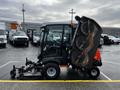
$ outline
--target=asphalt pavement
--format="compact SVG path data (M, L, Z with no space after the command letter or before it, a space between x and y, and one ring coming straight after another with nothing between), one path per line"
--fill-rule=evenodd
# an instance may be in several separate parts
M99 75L98 80L109 80L107 81L109 82L101 82L97 83L93 82L86 82L62 83L40 83L42 82L36 83L8 83L4 82L0 83L1 90L7 90L9 89L14 90L18 89L19 90L33 90L31 89L38 90L47 90L48 88L51 90L56 90L54 89L63 90L92 90L90 89L97 90L119 90L120 88L120 83L118 82L114 83L110 82L109 81L114 80L120 80L120 68L119 70L120 64L120 45L111 45L109 46L103 46L101 49L101 53L103 64L103 66L101 67L99 67L101 72L100 77ZM37 61L37 57L39 49L38 47L35 47L31 45L28 46L30 47L15 47L8 44L7 47L8 48L1 48L0 51L0 80L10 80L10 76L9 73L12 68L12 65L15 65L19 67L19 66L24 65L26 57L27 57L31 60L36 62ZM78 74L77 72L70 70L66 68L61 68L62 73L58 79L61 80L89 80L89 78L84 78L83 74ZM39 80L43 80L42 78Z
M13 65L16 65L17 67L24 66L25 64L26 57L35 62L37 61L37 57L39 52L39 48L31 45L30 43L29 47L20 46L16 47L13 46L8 44L7 47L8 48L1 48L0 51L0 79L3 80L8 80L10 79L10 75L9 73L12 68ZM87 77L83 77L85 76L81 73L77 73L76 71L62 67L61 70L61 74L59 78L57 79L62 80L86 80L90 79ZM108 70L109 70L109 68L107 69L106 66L107 64L107 66L111 65L111 63L103 62L103 66L100 68L102 72L101 73L100 77L97 79L102 80L108 80L109 78L109 74L107 77L106 73L107 74L105 70ZM104 59L107 59L105 55L103 54L109 53L105 51L107 50L104 51L104 45L102 49L101 49L103 57L104 55L103 61L109 61ZM42 76L41 78L38 79L43 80ZM108 49L107 49L108 51L110 50ZM104 69L102 68L105 67ZM27 78L30 79L32 78ZM108 72L110 71L106 71ZM113 68L113 65L112 66Z
M68 83L46 83L40 82L42 83L0 83L1 88L0 89L1 90L120 90L120 84L118 83L98 83L92 82L94 83L86 83L82 82L72 83L66 82Z

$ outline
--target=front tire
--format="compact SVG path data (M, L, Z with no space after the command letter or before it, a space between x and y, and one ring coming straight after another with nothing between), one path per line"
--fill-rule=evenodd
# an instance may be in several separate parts
M12 45L15 46L16 46L16 45L15 41L12 41Z
M27 47L29 47L29 42L26 42L25 45Z
M49 64L45 64L45 78L48 79L55 79L59 77L60 73L60 68L58 64L52 63L47 63Z
M6 44L7 43L3 44L3 48L6 48Z

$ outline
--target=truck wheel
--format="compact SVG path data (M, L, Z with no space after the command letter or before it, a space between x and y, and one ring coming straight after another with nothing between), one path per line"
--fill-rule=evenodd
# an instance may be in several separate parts
M12 42L12 45L15 46L16 46L16 44L13 40Z
M60 68L59 65L58 65L54 63L49 63L45 65L45 78L48 79L55 79L59 76L60 72Z
M29 47L29 42L25 43L25 46L28 47Z
M100 71L99 68L95 67L91 68L88 72L88 73L90 77L91 78L95 79L100 75Z
M3 44L3 47L6 48L6 44Z

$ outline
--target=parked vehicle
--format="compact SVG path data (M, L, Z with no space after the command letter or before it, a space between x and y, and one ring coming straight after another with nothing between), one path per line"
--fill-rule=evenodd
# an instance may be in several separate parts
M109 38L107 34L103 34L102 33L101 38L103 38L104 45L109 45L113 44L113 41Z
M27 32L27 36L28 36L30 41L34 40L33 39L33 31L34 33L35 29L28 29Z
M4 30L0 30L0 45L4 47L6 47L7 42L7 38L6 31Z
M40 31L38 31L35 29L28 29L27 32L27 36L28 36L30 41L32 45L39 46L40 44Z
M120 43L120 38L110 35L106 34L102 34L102 38L104 39L104 43L105 45L118 44Z
M120 38L110 35L108 35L109 39L111 39L112 40L114 44L119 44L120 42Z
M99 47L101 48L104 43L104 41L102 37L100 39L100 43Z
M1 46L6 47L7 42L7 38L6 27L4 22L0 22L0 45L3 45Z
M13 45L22 44L28 47L29 45L29 39L27 35L26 36L25 32L21 31L14 31L10 32L9 41L10 39L10 41Z
M39 46L40 44L40 32L34 31L33 33L33 37L32 44L35 45Z

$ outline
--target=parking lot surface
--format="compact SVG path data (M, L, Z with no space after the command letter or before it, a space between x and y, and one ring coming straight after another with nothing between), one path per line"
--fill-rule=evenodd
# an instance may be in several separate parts
M41 83L43 82L36 83L31 82L33 83L10 83L2 82L1 81L0 86L3 90L7 90L9 89L14 90L18 89L19 90L34 90L48 90L48 88L51 90L56 90L54 89L63 90L92 90L90 89L97 90L119 90L120 86L120 83L118 82L114 83L110 82L109 81L114 80L120 80L120 68L119 70L120 64L120 45L112 45L110 46L103 46L101 49L101 53L103 64L102 68L101 66L100 69L101 73L98 79L99 80L109 80L107 81L109 82L101 82L97 83L93 82L86 82L62 83ZM38 47L35 47L31 45L28 47L15 47L8 44L7 47L8 48L1 48L0 51L0 80L10 80L10 76L9 73L12 68L12 65L15 65L19 67L19 66L24 65L25 61L26 56L27 57L31 60L33 61L37 61L37 57L39 49ZM62 73L58 79L61 80L89 80L89 78L83 76L83 74L79 74L76 72L66 68L61 68ZM43 80L42 78L39 80Z

